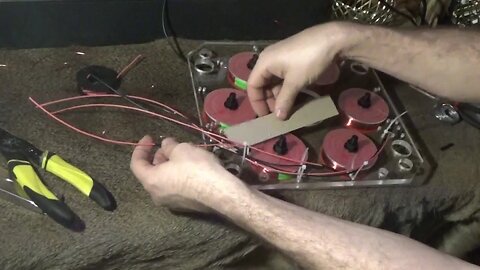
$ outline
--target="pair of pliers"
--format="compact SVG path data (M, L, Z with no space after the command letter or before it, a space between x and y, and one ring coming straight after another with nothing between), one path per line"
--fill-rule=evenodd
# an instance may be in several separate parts
M53 174L69 183L75 187L82 193L90 198L106 210L111 211L116 210L116 202L112 194L100 183L96 181L83 171L70 164L54 153L40 150L28 142L11 134L0 128L0 151L7 161L7 165L11 180L15 181L17 185L19 195L31 200L46 214L54 220L65 227L75 231L80 231L84 229L84 223L66 204L47 188L37 173L37 170L42 169Z

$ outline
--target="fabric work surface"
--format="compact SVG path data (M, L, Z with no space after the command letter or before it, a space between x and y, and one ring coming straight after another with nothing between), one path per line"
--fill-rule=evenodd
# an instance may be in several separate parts
M62 48L0 51L0 73L0 123L4 128L43 149L56 152L106 185L117 199L118 209L112 213L106 212L67 184L48 174L42 174L55 194L65 197L65 202L86 222L86 230L81 233L73 233L56 224L48 218L0 200L1 211L0 228L3 238L0 245L0 265L5 269L185 269L214 268L241 257L255 247L258 241L217 216L192 217L173 214L165 208L155 207L146 193L130 172L129 163L132 147L107 144L82 136L60 125L35 108L27 99L31 96L40 102L77 95L75 76L77 70L89 64L103 65L119 70L139 54L145 55L147 59L125 77L122 86L128 93L153 98L171 105L191 114L196 113L187 65L177 58L164 40L151 43L136 45L88 48ZM286 200L329 215L379 227L387 228L407 234L430 211L455 215L459 219L467 218L477 210L478 204L473 204L479 191L477 181L480 175L478 162L475 157L480 156L479 131L463 123L451 126L436 121L431 114L432 102L427 98L403 86L398 92L421 135L438 164L438 168L429 183L420 187L397 187L337 190L299 191L282 192L281 196ZM193 136L184 129L165 123L156 124L153 120L137 114L111 109L91 109L61 114L63 118L84 129L116 139L136 141L148 132L157 139L161 136L173 136L183 140L193 140ZM186 51L197 46L199 42L183 41L182 45ZM439 148L449 143L455 143L453 147L442 152ZM79 56L78 51L86 53Z

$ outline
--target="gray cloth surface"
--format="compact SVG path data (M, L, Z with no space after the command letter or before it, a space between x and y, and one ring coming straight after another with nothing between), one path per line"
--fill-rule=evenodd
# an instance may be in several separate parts
M0 102L2 110L0 120L3 127L43 149L54 151L90 174L109 188L118 200L118 209L112 213L104 211L67 184L49 175L43 175L53 191L65 196L67 204L85 221L87 227L84 233L73 233L57 225L48 218L0 200L1 211L0 230L3 238L0 245L0 265L5 269L187 269L213 268L248 253L258 243L247 234L218 217L192 218L173 214L161 207L155 207L129 170L131 147L110 145L85 137L63 127L35 108L28 100L29 95L41 102L76 95L75 71L88 64L97 64L120 69L138 54L144 54L148 59L128 74L121 87L130 93L153 98L175 106L191 114L195 112L187 66L177 59L165 41L157 41L148 44L86 48L67 48L0 51L0 63L8 66L0 67L1 97ZM459 220L467 217L478 209L478 204L473 203L478 196L479 164L477 158L480 154L479 131L463 123L452 127L438 122L429 114L432 104L425 96L408 89L399 89L398 93L439 166L430 182L420 187L370 188L339 190L297 191L281 192L286 200L329 215L379 227L383 226L387 215L394 215L401 226L398 231L408 234L411 227L421 221L425 212L447 210ZM81 128L116 139L135 141L147 133L155 136L174 136L182 140L191 140L193 136L181 128L164 123L159 126L144 116L111 109L98 109L61 114L63 118ZM187 51L200 43L183 41L182 45ZM451 142L456 146L441 152L440 147ZM83 51L86 55L77 55L74 51Z

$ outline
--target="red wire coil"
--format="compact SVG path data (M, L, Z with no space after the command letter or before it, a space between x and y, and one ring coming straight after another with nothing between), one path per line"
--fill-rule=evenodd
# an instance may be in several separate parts
M360 169L367 169L373 166L377 160L376 153L378 152L375 143L369 138L360 132L350 129L342 128L340 129L332 130L325 136L322 145L320 161L325 163L326 165L335 170L341 170L354 171ZM357 136L358 140L358 150L354 152L350 152L345 147L345 143L353 136ZM366 161L368 164L364 164Z
M241 87L235 83L237 78L242 81L247 82L251 72L251 69L247 66L249 61L251 60L255 53L251 52L242 52L232 56L229 60L228 65L228 72L227 79L232 86L238 89L243 90L247 89Z
M369 131L376 130L378 126L382 124L389 116L389 108L385 100L374 92L359 88L350 88L341 93L338 99L338 106L344 119L344 126L354 128L363 131ZM359 101L367 92L370 96L370 107L366 108L359 105Z
M204 102L204 118L206 118L207 122L216 123L221 123L227 125L235 125L255 118L256 114L251 106L245 91L229 88L223 88L212 91L206 95ZM232 92L236 95L236 100L238 104L238 108L232 110L225 107L224 103Z

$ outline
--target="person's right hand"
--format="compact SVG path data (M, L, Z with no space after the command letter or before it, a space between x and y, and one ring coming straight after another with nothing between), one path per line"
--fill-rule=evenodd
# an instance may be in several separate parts
M224 169L220 164L216 157L211 153L187 143L178 143L172 138L167 138L162 141L161 147L154 153L152 152L153 146L153 139L149 136L145 136L140 142L133 152L130 166L132 171L156 204L163 205L175 210L209 212L211 208L218 204L225 192L231 193L243 186L243 183Z
M248 80L248 88L247 92L254 111L261 117L273 111L279 119L286 119L289 114L297 95L304 86L314 83L321 74L332 62L341 49L345 34L343 31L342 23L330 23L323 25L312 27L289 38L267 47L260 55L258 60Z

